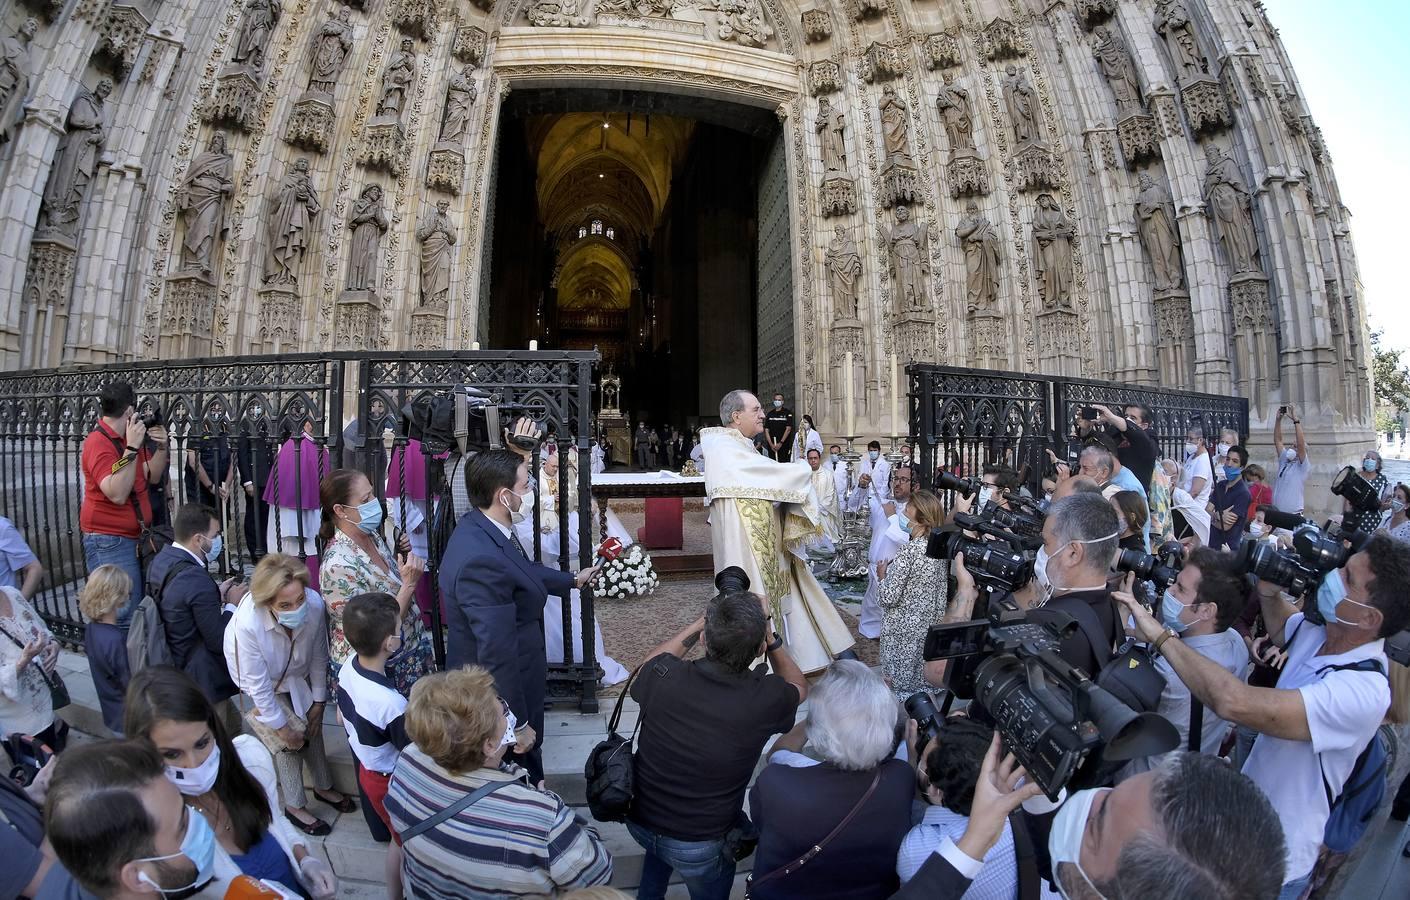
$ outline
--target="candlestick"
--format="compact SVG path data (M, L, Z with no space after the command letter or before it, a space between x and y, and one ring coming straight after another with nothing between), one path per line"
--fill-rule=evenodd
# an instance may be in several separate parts
M471 349L477 351L481 349L480 341L472 341Z
M856 434L854 416L855 412L854 395L854 384L853 355L852 351L846 351L845 356L844 370L845 386L845 400L846 408L845 413L846 435L854 438Z
M898 363L896 354L893 352L890 356L891 396L891 437L893 441L898 435L899 408L898 401Z
M538 344L537 340L531 340L529 343L529 351L538 351Z

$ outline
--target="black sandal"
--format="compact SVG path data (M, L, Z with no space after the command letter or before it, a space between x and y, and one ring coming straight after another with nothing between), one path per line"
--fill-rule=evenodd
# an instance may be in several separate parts
M356 811L357 807L355 801L349 796L343 795L341 800L335 803L322 796L316 789L313 794L319 801L329 806L340 813L350 813Z
M284 814L287 820L304 833L311 836L325 836L331 833L331 826L326 822L314 816L314 823L306 823L285 810Z

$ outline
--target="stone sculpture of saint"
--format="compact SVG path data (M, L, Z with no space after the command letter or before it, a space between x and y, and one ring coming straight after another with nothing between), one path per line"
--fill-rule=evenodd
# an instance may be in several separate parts
M1003 91L1005 102L1012 126L1017 147L1022 147L1038 140L1039 133L1038 120L1038 100L1037 95L1025 72L1011 64L1006 67L1006 78Z
M718 35L721 40L732 41L746 47L764 47L775 32L766 20L759 0L721 0L718 6Z
M30 46L38 29L38 21L29 17L20 26L17 32L0 39L0 135L4 135L10 121L20 118L6 113L12 98L22 103L27 94L30 76Z
M1035 274L1037 278L1039 293L1045 309L1071 308L1071 288L1073 277L1073 263L1071 241L1076 233L1075 224L1065 214L1051 195L1046 193L1038 196L1032 231L1034 246Z
M311 91L332 94L352 45L353 31L350 23L351 9L345 5L340 8L335 18L328 20L312 36L309 47L311 57L309 87Z
M908 107L892 87L886 87L879 104L881 121L887 158L910 159L908 134L906 122Z
M1164 186L1148 173L1142 173L1139 178L1140 188L1136 203L1136 211L1141 239L1151 258L1155 276L1155 291L1159 293L1177 290L1183 286L1183 269L1179 239L1172 200Z
M857 319L859 311L859 282L862 271L862 263L856 244L847 233L846 228L840 224L835 226L834 238L829 244L826 260L833 297L835 314L840 318Z
M247 66L257 71L261 70L266 57L268 44L273 30L281 12L280 0L246 0L242 24L235 50L231 58L233 62Z
M1207 168L1204 180L1204 189L1207 205L1216 222L1220 241L1234 273L1255 272L1261 271L1258 259L1258 244L1252 220L1252 206L1250 193L1234 160L1223 153L1217 145L1210 143L1206 149Z
M462 144L469 127L471 114L477 95L476 87L470 73L470 68L466 68L452 76L447 88L443 119L438 141L456 144Z
M448 215L449 201L443 200L437 203L435 212L428 215L417 225L416 236L420 244L421 306L427 306L447 301L449 296L452 256L452 248L458 237Z
M364 187L358 200L354 202L349 221L351 232L349 262L345 286L348 291L376 291L377 263L382 236L389 229L390 221L385 209L382 188L376 184L370 184Z
M177 194L176 201L185 226L181 254L182 269L195 269L208 276L213 270L213 255L215 242L224 227L224 206L226 197L233 192L233 158L228 152L224 133L216 132L211 139L207 150L192 161Z
M925 279L929 276L928 226L919 224L910 218L909 209L903 205L897 205L894 214L897 223L889 229L887 234L890 251L891 274L896 286L896 305L899 312L919 310L928 307Z
M968 92L961 88L954 86L950 77L946 74L937 98L937 110L943 122L950 148L952 154L975 150Z
M965 252L967 307L970 313L991 310L997 301L1002 260L1000 236L989 220L980 214L977 204L972 200L967 204L965 217L960 222L955 232Z
M407 90L415 79L416 58L414 41L410 39L403 39L399 50L392 54L383 73L382 84L383 92L377 108L377 115L399 118L405 103Z
M1119 112L1124 112L1141 108L1141 93L1133 59L1123 39L1115 27L1099 26L1094 31L1093 51L1099 67L1113 92Z
M846 172L845 117L841 110L833 108L828 98L824 95L819 102L819 108L815 123L815 130L819 135L825 172Z
M1199 48L1193 24L1182 0L1159 0L1156 9L1155 29L1164 37L1171 56L1179 70L1179 79L1182 83L1201 77L1208 69L1207 62Z
M315 242L314 225L321 208L314 191L308 159L299 158L280 183L277 194L269 208L265 223L268 241L263 270L263 282L267 284L292 285L297 284L297 272L308 249Z
M103 120L103 105L113 88L113 82L105 78L99 81L92 92L80 86L66 118L65 133L60 137L49 178L41 202L41 225L72 237L77 234L80 205L95 173L101 149L106 136Z

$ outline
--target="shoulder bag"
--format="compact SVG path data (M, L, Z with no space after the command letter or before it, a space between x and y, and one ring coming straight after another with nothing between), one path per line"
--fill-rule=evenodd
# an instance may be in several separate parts
M52 675L44 670L37 657L29 663L34 666L47 686L51 696L52 710L57 711L70 705L71 699L67 686L57 671ZM23 651L26 643L7 629L0 625L0 632Z
M149 564L161 550L174 542L174 534L172 528L166 525L158 526L148 525L142 514L137 494L136 480L129 495L129 500L139 527L137 551L139 567L145 577ZM120 457L125 455L126 447L121 440L110 438ZM140 451L132 464L142 466ZM145 471L138 471L133 478L146 478Z
M862 809L878 787L882 771L879 765L871 783L854 806L831 832L797 859L764 875L756 880L751 872L746 879L745 900L751 900L753 888L757 885L791 874L801 868L822 852L824 848L840 834Z
M400 841L403 846L413 838L455 816L487 795L512 783L505 781L492 781L481 786L439 812L415 824L400 834Z

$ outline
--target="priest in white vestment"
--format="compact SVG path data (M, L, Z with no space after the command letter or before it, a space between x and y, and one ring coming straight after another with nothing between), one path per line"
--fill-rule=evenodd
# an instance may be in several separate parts
M763 430L764 414L756 395L737 389L722 399L720 413L724 427L701 430L715 572L737 565L749 576L752 591L765 597L773 611L774 625L803 673L819 672L854 644L854 638L809 567L803 552L807 542L822 533L822 520L811 470L802 460L781 463L757 453L752 439Z
M815 447L806 451L805 456L812 471L811 479L816 493L822 519L822 535L810 543L810 546L829 552L834 551L836 542L840 540L842 531L841 510L835 484L834 472L822 464L821 451Z

